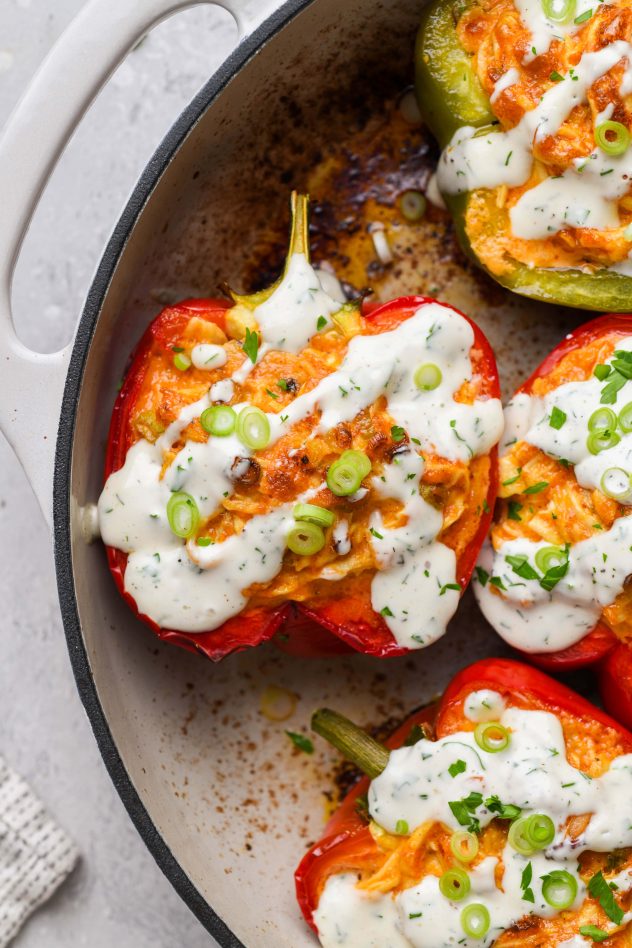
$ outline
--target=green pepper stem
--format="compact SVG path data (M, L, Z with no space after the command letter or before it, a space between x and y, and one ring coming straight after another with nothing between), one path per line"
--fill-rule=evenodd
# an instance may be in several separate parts
M291 226L288 252L286 262L286 270L292 256L297 253L304 254L309 261L310 255L308 227L309 223L309 196L293 191L291 195Z
M343 753L346 758L357 766L368 776L373 779L381 774L387 765L389 758L389 751L381 744L368 735L364 730L342 715L324 707L313 714L311 722L312 729L331 744Z

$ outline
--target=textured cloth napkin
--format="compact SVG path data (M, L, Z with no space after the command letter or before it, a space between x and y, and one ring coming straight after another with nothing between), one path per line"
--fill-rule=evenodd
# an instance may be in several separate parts
M49 898L74 867L79 856L74 843L52 819L24 781L9 768L0 757L0 948L8 944L26 919L36 908Z

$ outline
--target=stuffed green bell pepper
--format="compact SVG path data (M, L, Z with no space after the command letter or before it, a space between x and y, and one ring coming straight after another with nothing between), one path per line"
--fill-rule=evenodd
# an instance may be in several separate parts
M460 240L467 254L502 285L524 296L585 309L632 312L632 12L628 0L433 0L424 10L416 51L416 90L424 117L443 148L435 182L455 220Z

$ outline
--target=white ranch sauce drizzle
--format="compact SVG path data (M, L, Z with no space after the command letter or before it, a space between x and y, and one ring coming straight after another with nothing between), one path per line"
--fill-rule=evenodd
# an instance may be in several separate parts
M547 52L553 39L561 39L576 34L586 23L578 24L574 22L578 17L602 3L607 4L609 0L578 0L573 11L573 17L569 23L564 24L556 23L545 16L541 0L514 0L515 5L519 12L524 25L528 28L531 34L528 50L523 61L527 63L532 61L536 55L541 55Z
M191 360L194 366L199 369L211 371L226 364L227 358L227 353L222 345L212 344L200 344L193 347L191 354Z
M210 517L232 489L231 469L236 458L251 454L235 436L210 438L206 443L187 441L160 480L163 457L189 424L214 401L231 393L217 386L232 385L233 379L216 383L205 396L185 408L154 445L141 439L128 453L123 467L108 479L98 504L103 542L129 553L124 585L142 612L161 626L194 632L213 629L245 607L243 591L253 584L270 581L281 569L294 501L250 520L242 533L216 545L185 544L170 532L165 509L172 489L192 494L204 519ZM426 304L394 331L352 339L339 369L277 414L269 413L272 444L302 418L319 411L315 432L326 432L386 395L390 415L425 449L450 459L466 461L491 449L501 435L503 420L499 399L477 400L471 406L454 401L454 393L473 375L469 355L474 339L472 328L457 312L438 304ZM418 495L418 483L424 462L412 451L405 462L387 467L381 492L405 500L406 527L385 531L383 545L374 547L379 567L374 580L373 600L387 604L394 615L383 616L397 640L409 647L420 647L442 634L458 603L458 591L443 588L455 582L454 553L435 540L443 518ZM442 382L433 392L420 392L411 380L417 364L434 361L442 371ZM310 294L294 299L294 325L303 322L298 300L312 315ZM296 273L305 274L302 264L285 278L296 289ZM422 642L420 619L408 620L412 612L427 616ZM281 284L276 292L285 301L290 291ZM407 484L400 483L403 471L414 474ZM420 596L425 596L424 609L418 609ZM245 405L234 404L236 413Z
M472 126L464 126L457 130L441 157L437 171L439 188L446 194L459 194L479 188L518 187L528 182L533 166L532 145L557 132L575 106L583 102L592 85L622 59L627 58L628 62L622 86L632 86L632 45L622 40L618 40L597 51L584 53L576 67L546 92L536 107L526 112L514 129L484 134ZM632 148L619 157L611 157L596 147L590 154L574 160L573 166L557 177L550 177L524 193L510 211L511 228L514 235L524 239L546 238L566 227L616 228L620 225L616 202L628 192L632 175ZM539 43L550 32L539 0L516 0L531 29L538 28ZM515 82L514 70L509 70L496 84L492 99ZM612 267L618 272L626 273L627 262ZM573 33L571 26L559 28L559 33Z
M373 486L384 498L395 498L403 504L407 522L405 526L393 529L385 527L380 512L375 510L370 519L371 543L379 568L372 582L372 604L375 611L383 615L398 644L410 648L426 647L442 635L458 604L460 591L446 586L455 584L456 559L454 550L435 540L444 522L442 514L425 501L419 492L419 482L425 466L422 458L415 452L409 451L393 458L393 463L384 470L383 479L373 478ZM433 601L433 609L429 611L419 605L426 601Z
M512 732L508 749L488 755L477 746L472 732L453 733L435 742L422 739L413 746L392 751L385 771L370 784L368 796L370 816L389 832L395 832L399 821L406 820L410 832L427 821L441 823L455 830L461 829L447 802L464 799L473 791L522 807L525 815L536 812L548 814L555 824L556 835L548 849L531 856L523 856L506 844L501 856L505 867L500 890L493 875L498 859L489 856L468 872L472 887L465 899L454 903L440 893L437 876L429 875L399 894L371 896L355 887L356 878L351 872L329 878L314 916L323 948L341 945L350 948L391 945L395 948L442 948L453 945L487 948L507 929L530 913L551 918L558 913L543 900L541 875L563 868L577 879L578 893L572 908L579 908L587 894L579 874L578 857L585 850L609 852L632 844L632 830L626 807L632 790L632 755L617 757L603 776L591 779L568 763L561 724L555 714L511 708L503 710L499 720ZM492 919L488 933L481 939L472 939L461 929L460 914L470 903L484 903ZM571 844L564 834L568 816L592 814L587 829ZM522 872L531 862L534 903L524 902L521 884ZM495 816L483 804L475 813L484 828ZM452 777L448 767L459 759L465 762L466 770ZM503 699L497 693L491 701L502 707Z
M522 539L505 542L495 552L488 541L481 552L478 565L491 576L499 577L506 588L504 592L475 580L474 590L483 613L499 634L514 647L526 652L556 651L576 643L593 628L604 608L612 603L623 590L628 575L632 574L632 517L620 517L612 527L570 547L568 574L549 592L542 588L537 580L524 579L517 575L506 560L507 556L525 555L533 567L536 552L551 544ZM564 383L541 398L520 392L508 406L503 447L522 440L539 448L551 457L564 459L573 464L575 477L582 488L601 490L602 476L612 467L632 472L632 434L622 434L618 444L595 455L587 448L588 422L593 412L604 407L599 400L605 384L594 377L587 380ZM609 406L615 414L632 399L632 380L619 389L616 404ZM554 408L564 412L567 418L558 430L549 424ZM632 336L617 342L617 350L632 351ZM632 507L632 495L621 500L624 505Z

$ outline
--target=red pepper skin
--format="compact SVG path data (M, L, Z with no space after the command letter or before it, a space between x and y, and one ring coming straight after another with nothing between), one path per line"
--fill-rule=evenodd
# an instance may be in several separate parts
M585 323L567 335L559 345L554 348L516 393L531 394L534 382L552 372L562 359L574 351L580 350L594 341L614 333L619 333L623 336L632 334L632 315L622 314L607 314ZM600 622L581 640L568 648L554 653L519 653L544 670L554 673L565 673L596 664L607 656L617 644L618 640L616 636L605 624Z
M271 610L260 608L248 610L210 632L190 633L160 628L147 616L140 614L132 597L124 591L124 582L127 554L113 548L107 548L108 563L118 589L132 610L159 638L217 661L233 652L258 645L272 638L280 649L300 657L327 657L356 651L380 657L406 654L408 650L397 644L382 617L374 613L364 597L350 597L315 608L289 603ZM113 410L106 457L105 478L122 466L133 441L131 415L144 380L154 345L167 349L174 345L191 317L198 316L225 328L226 311L232 304L228 301L212 299L189 299L162 311L148 328L137 346ZM464 591L469 582L480 548L489 529L498 487L496 451L490 453L491 464L486 511L482 512L476 534L457 563L457 580ZM427 297L409 295L382 305L366 304L362 313L378 331L392 330L414 314L421 305L437 301ZM498 374L493 351L485 336L465 315L461 314L472 327L474 334L472 357L474 370L484 381L484 394L488 397L500 398Z
M450 682L438 704L413 715L394 734L386 746L393 748L402 746L413 724L434 721L437 739L459 730L463 698L473 690L489 688L511 698L522 707L534 706L555 713L566 712L577 718L597 722L616 731L620 737L625 753L632 751L632 733L575 692L531 666L511 660L490 658L480 661L462 670ZM325 829L324 837L310 849L301 862L295 874L297 899L307 923L316 931L313 914L317 907L324 884L330 875L372 867L380 853L366 824L355 811L356 799L368 791L369 779L364 777L349 794Z
M627 645L620 643L612 649L602 662L599 671L599 688L602 701L607 711L628 728L632 729L632 649Z

